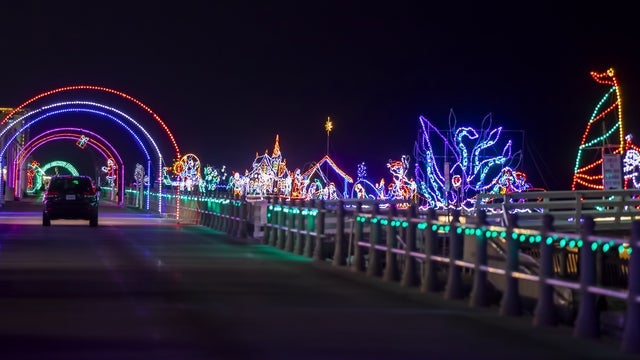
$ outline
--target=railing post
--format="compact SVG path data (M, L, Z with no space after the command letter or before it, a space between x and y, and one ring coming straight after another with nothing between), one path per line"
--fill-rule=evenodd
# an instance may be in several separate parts
M303 256L310 258L312 257L312 251L313 237L311 233L315 231L315 217L311 215L311 211L315 210L315 200L307 201L307 216L305 220L306 225L305 244L303 248Z
M444 298L449 300L454 299L459 299L463 298L462 277L461 279L462 269L454 263L462 258L462 248L463 240L462 236L457 233L457 230L460 219L460 215L461 213L459 209L454 209L452 212L452 218L450 225L448 237L449 237L449 265L447 282L445 288Z
M294 212L297 208L294 200L290 200L288 210L286 214L287 220L286 231L286 235L284 247L284 250L288 252L293 252L294 246L294 239L295 219L296 217Z
M554 246L552 241L548 241L550 238L550 233L554 231L553 224L554 217L549 214L543 214L543 225L541 234L540 251L539 288L539 294L537 303L534 312L533 325L537 327L552 326L557 325L557 317L554 302L554 290L553 286L546 283L546 280L553 277L554 270L553 267L553 252Z
M268 245L275 247L277 240L277 235L280 213L282 212L279 210L280 206L278 198L273 199L272 208L271 224L269 234Z
M343 250L344 244L344 238L345 216L344 201L339 199L337 207L336 231L336 235L334 243L334 252L332 265L337 266L341 266L345 265L346 261Z
M506 241L507 251L507 255L505 273L505 288L502 297L500 307L500 315L505 316L518 316L522 314L521 303L519 292L519 283L517 278L513 276L513 272L517 272L519 268L519 247L520 241L513 236L515 227L517 227L517 214L509 214L507 237Z
M627 307L621 346L621 350L626 353L640 353L640 305L636 300L640 294L640 220L635 220L632 222L631 237L629 249L631 252L628 265L629 269Z
M395 204L391 204L388 212L386 228L386 240L385 263L383 277L383 281L389 281L387 282L397 281L399 277L398 272L397 260L396 255L393 251L396 246L396 234L394 218L397 214L397 209Z
M411 253L416 251L416 230L417 224L412 221L416 218L416 204L412 203L407 211L406 225L406 246L404 268L400 286L409 287L418 285L418 278L416 275L416 269L417 267L416 260Z
M288 209L283 198L279 198L280 209L277 234L276 244L276 248L280 249L284 249L285 241L285 229L287 218L287 213L284 212L286 207L288 211Z
M354 253L351 269L356 272L361 272L365 270L364 263L364 258L362 249L359 243L362 241L363 233L364 222L355 220L354 227L355 232L352 245ZM354 218L355 219L362 213L362 202L357 202L356 207Z
M587 241L593 232L595 225L593 218L586 215L583 219L583 224L581 234L583 245L579 250L579 256L580 289L579 292L580 296L578 314L574 326L573 336L581 338L596 338L600 336L599 321L599 317L596 302L596 295L587 291L590 286L596 285L596 271L595 254L591 249Z
M437 262L431 259L431 256L437 253L438 249L438 243L437 230L433 229L437 218L436 210L430 207L427 211L427 226L424 232L424 244L423 244L425 256L421 285L421 292L435 292L440 290L441 286L438 280L437 273Z
M304 239L303 233L305 229L305 218L303 212L305 204L302 200L297 200L296 203L298 207L298 212L296 213L296 217L295 222L297 231L295 235L295 244L293 252L300 255L303 253L303 249Z
M476 221L476 251L473 286L471 291L469 303L471 307L483 307L488 306L487 277L487 272L480 268L487 265L487 244L489 240L485 233L485 228L488 224L487 219L487 215L485 210L479 210Z
M239 228L237 232L237 236L242 239L246 239L247 237L248 212L247 210L248 204L246 200L242 199L243 200L238 200L240 201L239 212L239 225L238 223Z
M313 255L313 261L320 262L324 261L323 250L323 246L325 234L324 235L325 221L325 201L321 199L318 203L317 210L318 212L316 216L316 230L315 245Z
M370 236L370 244L368 253L367 276L375 277L380 276L382 272L381 267L378 251L375 247L380 243L381 229L380 224L380 220L378 217L379 211L377 202L373 202L372 206Z

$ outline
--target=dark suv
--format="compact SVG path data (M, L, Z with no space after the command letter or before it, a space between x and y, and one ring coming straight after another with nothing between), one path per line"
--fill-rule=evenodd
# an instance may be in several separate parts
M60 219L80 219L89 220L89 225L93 227L98 226L98 195L92 180L89 176L56 175L52 177L46 190L43 197L43 226L51 226L51 220Z

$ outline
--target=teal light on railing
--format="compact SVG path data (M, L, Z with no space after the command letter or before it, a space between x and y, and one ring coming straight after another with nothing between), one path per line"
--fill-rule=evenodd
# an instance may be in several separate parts
M574 240L570 240L569 243L569 247L571 248L575 248L576 244L576 241Z
M622 244L618 246L618 252L621 253L625 251L625 246Z
M567 240L566 238L562 238L559 242L559 246L562 248L564 248L566 246Z
M403 221L401 225L402 225L403 229L404 228L408 227L409 223L410 222L404 221Z
M545 241L547 245L551 245L553 243L554 239L554 238L550 236L548 237L547 237L546 241Z
M540 241L541 243L542 237L541 235L540 235L536 235L535 238L535 242L539 243Z
M526 235L524 234L520 235L519 238L520 242L524 242L526 239Z
M372 217L370 221L371 221L371 223L375 224L380 220L376 217Z
M431 228L432 231L436 231L438 230L438 226L437 224L433 224Z
M517 240L518 238L518 234L515 232L514 231L511 235L513 240Z
M603 252L605 252L605 253L610 249L611 245L609 243L605 243L602 248Z
M593 242L591 245L591 249L592 251L596 251L598 248L598 244L597 242Z
M463 229L461 227L457 227L459 228L456 228L456 232L457 234L461 234Z
M583 240L579 239L578 239L576 243L576 245L579 249L580 248L582 247L584 243Z
M382 225L386 225L388 224L388 220L386 219L381 219L380 222Z
M417 226L418 229L421 230L425 230L427 228L428 224L426 223L419 223Z
M449 232L451 228L450 225L446 225L444 228L445 233L446 232Z

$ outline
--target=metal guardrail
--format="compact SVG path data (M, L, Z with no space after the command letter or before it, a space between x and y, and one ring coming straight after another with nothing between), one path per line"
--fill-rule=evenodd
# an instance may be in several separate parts
M538 201L542 193L524 193L501 198L504 203L488 202L475 210L474 216L454 212L437 212L431 209L419 214L415 205L410 206L402 201L383 204L377 201L286 201L282 199L254 199L250 201L228 198L210 198L194 196L160 199L163 209L180 208L180 222L199 224L242 238L253 237L265 244L308 257L318 262L327 262L388 281L399 281L402 286L419 286L422 292L443 292L446 299L460 299L467 296L471 307L487 306L489 299L488 276L498 276L505 284L500 303L500 314L506 317L522 313L520 286L522 282L538 284L533 326L554 326L558 321L556 288L570 289L579 295L577 314L574 326L574 336L588 338L600 336L599 311L596 304L600 296L617 299L625 303L625 325L621 343L621 352L640 352L640 229L638 191L606 192L610 198L604 198L604 192L588 192L557 194ZM602 259L617 251L620 257L625 257L627 281L612 285L603 284L601 275ZM625 227L631 236L625 238L607 237L594 233L595 227L605 223L606 219L619 229ZM488 257L489 241L498 241L505 245L503 261L497 265ZM522 254L534 254L536 271L523 271ZM474 244L474 259L464 257L464 245ZM511 210L522 206L522 210L542 206L531 215ZM465 294L463 278L472 278L471 292Z

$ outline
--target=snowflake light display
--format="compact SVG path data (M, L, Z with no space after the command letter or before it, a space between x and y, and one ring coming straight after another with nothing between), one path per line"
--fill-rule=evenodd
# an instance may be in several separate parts
M449 117L449 131L440 131L424 117L419 117L420 130L414 149L416 159L415 170L418 193L426 200L426 207L443 208L461 208L470 209L475 202L476 193L493 191L507 173L502 169L516 167L521 155L520 151L512 153L512 140L501 143L502 127L493 128L491 115L485 116L479 129L468 127L457 127L455 117L452 110Z

